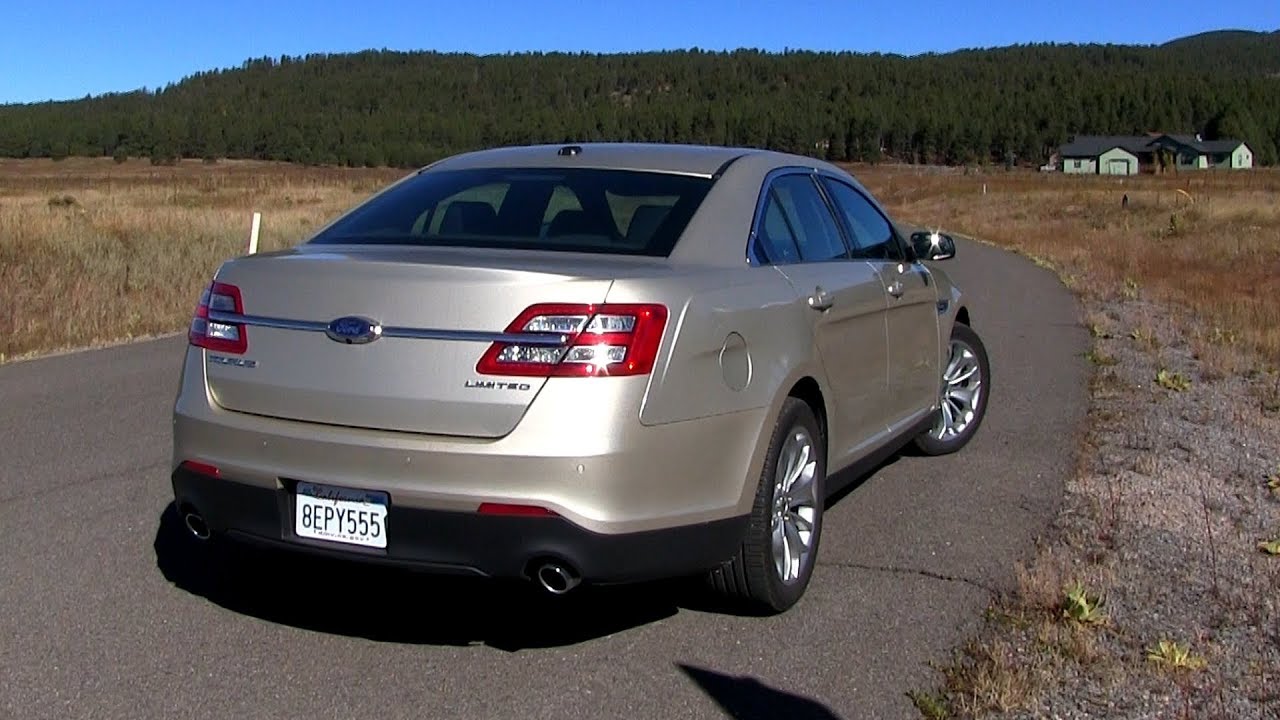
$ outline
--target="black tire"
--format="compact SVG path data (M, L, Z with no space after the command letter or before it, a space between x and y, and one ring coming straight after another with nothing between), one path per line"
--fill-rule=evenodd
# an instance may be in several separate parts
M943 438L937 437L937 430L942 422L943 412L940 408L934 418L934 425L914 439L914 445L917 450L925 455L938 456L956 452L965 447L977 431L984 418L990 394L990 384L991 376L988 355L984 345L978 334L967 325L956 323L953 327L951 335L952 348L959 344L968 348L972 352L977 363L980 380L972 407L973 416L962 431ZM946 373L947 368L945 364L941 372Z
M803 595L811 578L819 548L825 499L826 441L814 412L806 402L789 396L784 403L772 436L760 477L747 531L742 544L734 558L711 572L709 582L713 590L740 609L756 614L778 614L792 607ZM784 444L791 435L803 428L812 440L815 467L813 480L814 510L811 539L807 555L800 560L797 577L790 582L784 581L774 559L772 535L777 467Z

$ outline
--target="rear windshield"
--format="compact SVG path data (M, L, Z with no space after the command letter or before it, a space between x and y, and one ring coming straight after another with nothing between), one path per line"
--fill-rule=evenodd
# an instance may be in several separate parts
M424 172L373 198L311 239L311 244L381 244L522 249L667 257L713 182L709 179L661 173L592 169L476 169L470 170Z

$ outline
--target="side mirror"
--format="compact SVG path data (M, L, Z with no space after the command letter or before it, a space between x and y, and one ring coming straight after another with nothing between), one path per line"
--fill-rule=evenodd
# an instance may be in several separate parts
M949 235L933 231L919 231L911 234L911 244L917 257L922 260L946 260L954 257L956 253L955 240Z

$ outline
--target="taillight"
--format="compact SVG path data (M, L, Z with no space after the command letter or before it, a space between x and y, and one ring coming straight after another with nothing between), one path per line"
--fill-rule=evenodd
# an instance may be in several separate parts
M552 377L626 376L647 374L652 371L668 315L667 307L655 304L605 304L597 305L539 304L526 309L505 330L510 335L529 335L530 342L495 342L483 355L476 367L478 373L490 375ZM546 339L558 337L563 341L550 343Z
M243 354L247 349L247 339L244 324L228 322L217 315L223 313L239 315L243 314L243 304L240 290L235 286L215 281L203 291L189 329L189 341L192 345L210 350L235 354Z

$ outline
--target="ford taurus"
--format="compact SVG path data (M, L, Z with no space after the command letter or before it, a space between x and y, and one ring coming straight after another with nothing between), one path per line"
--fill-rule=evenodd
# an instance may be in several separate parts
M935 263L956 253L950 236L902 232L864 186L842 168L810 158L752 149L607 143L490 149L447 158L391 184L290 249L230 259L217 270L194 311L174 414L172 481L176 507L194 536L245 541L345 559L499 578L525 578L558 595L579 585L700 575L734 602L768 613L785 611L801 597L812 575L835 471L847 478L909 445L930 456L958 451L976 434L989 398L989 362L961 293Z

